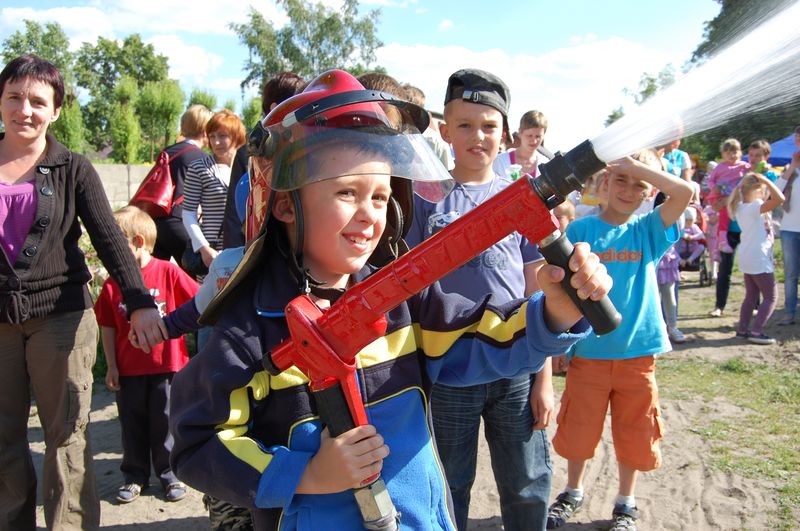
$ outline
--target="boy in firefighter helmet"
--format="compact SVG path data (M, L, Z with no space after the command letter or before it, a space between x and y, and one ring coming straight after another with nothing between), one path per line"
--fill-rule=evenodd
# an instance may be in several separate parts
M274 109L251 136L253 192L249 215L261 225L237 270L203 317L216 325L210 342L174 380L170 424L176 440L171 462L179 478L205 492L253 510L256 529L359 529L364 523L352 490L379 472L400 515L399 526L405 529L454 529L444 476L436 458L427 411L427 394L433 382L470 384L539 370L546 356L562 352L591 331L559 283L564 273L559 267L543 266L539 280L543 290L527 300L496 306L490 298L476 305L433 284L386 314L386 335L358 353L356 376L369 423L332 438L312 397L304 374L292 366L276 376L264 370L263 357L289 336L284 308L299 295L306 294L322 309L332 304L343 292L406 250L402 238L411 219L412 192L435 201L448 190L449 175L423 139L428 114L421 108L379 92L365 90L349 73L333 70L319 76L304 91ZM574 272L573 283L581 297L598 299L609 291L611 281L585 245L578 244L570 265Z

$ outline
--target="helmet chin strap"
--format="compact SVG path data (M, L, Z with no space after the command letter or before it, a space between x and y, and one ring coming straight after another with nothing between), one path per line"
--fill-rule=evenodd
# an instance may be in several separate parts
M307 295L311 294L319 298L327 300L332 304L344 294L345 289L324 287L324 282L319 281L313 277L308 269L303 266L304 222L304 218L298 191L292 191L290 195L293 201L295 209L295 249L292 250L285 233L278 246L288 265L290 273L297 283L299 291L303 294Z
M304 218L298 191L291 191L291 195L295 209L295 247L293 251L284 231L277 231L283 235L278 240L278 248L287 263L291 275L295 280L301 293L307 295L311 294L319 298L327 300L333 305L344 293L346 289L325 287L323 282L319 281L313 277L308 269L303 266ZM376 265L380 267L397 258L399 254L403 254L407 249L402 241L403 223L403 211L395 198L391 197L389 201L389 207L393 215L388 217L394 218L387 228L391 233L386 236L374 253L381 263Z

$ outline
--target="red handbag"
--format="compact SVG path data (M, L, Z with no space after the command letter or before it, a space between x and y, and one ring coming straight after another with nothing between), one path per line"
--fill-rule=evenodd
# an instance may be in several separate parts
M173 201L176 186L172 179L169 165L170 157L167 151L162 151L159 155L154 166L150 170L129 202L129 205L135 206L143 210L155 219L167 216L171 213L172 208L183 202L183 195ZM200 149L196 146L191 145L175 153L175 157L191 149Z

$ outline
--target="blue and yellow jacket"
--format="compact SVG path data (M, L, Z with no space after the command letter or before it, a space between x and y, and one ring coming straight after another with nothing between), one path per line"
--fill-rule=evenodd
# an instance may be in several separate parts
M295 491L306 465L319 448L322 427L306 379L294 366L276 377L263 370L261 355L289 337L282 309L298 293L280 257L268 259L261 277L250 281L226 307L225 316L217 323L208 345L175 377L172 388L170 422L175 441L171 462L178 477L193 487L234 504L252 508L256 529L273 530L361 529L361 517L351 491L327 495L295 495ZM435 284L388 313L388 332L359 353L357 377L369 420L391 448L381 473L397 510L401 513L400 528L414 530L453 530L447 485L435 451L430 425L428 394L433 383L440 382L453 386L477 384L540 370L546 356L563 352L591 330L583 320L569 333L553 334L544 326L542 294L496 307L489 297L477 304L455 294L445 294Z

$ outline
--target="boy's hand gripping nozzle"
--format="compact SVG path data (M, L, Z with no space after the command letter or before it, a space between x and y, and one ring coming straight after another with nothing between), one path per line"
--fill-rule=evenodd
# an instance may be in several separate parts
M320 417L334 437L356 426L367 424L367 417L355 375L356 357L359 351L386 333L385 314L412 296L467 262L515 230L538 244L546 260L565 269L564 287L598 334L610 333L622 319L607 296L599 301L581 300L569 283L572 274L567 265L574 247L559 230L549 210L564 201L568 192L581 189L588 177L606 166L596 156L590 142L586 141L564 155L557 153L553 160L539 167L541 175L537 178L522 178L376 273L351 288L324 313L306 296L297 297L285 309L291 337L264 356L264 366L271 374L277 374L294 365L308 376ZM394 530L400 517L390 499L383 480L376 475L368 486L353 490L367 529Z

